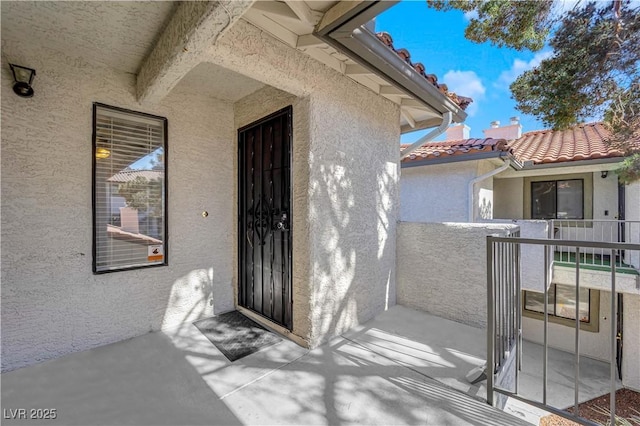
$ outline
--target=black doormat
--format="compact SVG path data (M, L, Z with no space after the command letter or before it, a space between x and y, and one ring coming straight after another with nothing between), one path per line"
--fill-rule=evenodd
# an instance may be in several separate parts
M265 347L270 346L281 341L281 338L266 329L257 323L246 317L236 310L213 317L199 320L192 323L232 362L251 354Z

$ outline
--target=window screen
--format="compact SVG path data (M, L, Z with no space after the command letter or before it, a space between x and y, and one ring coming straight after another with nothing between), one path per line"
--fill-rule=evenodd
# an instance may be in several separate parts
M166 205L166 153L167 119L94 103L94 127L93 131L94 167L93 208L94 214L94 272L99 273L167 264L166 232L167 228Z

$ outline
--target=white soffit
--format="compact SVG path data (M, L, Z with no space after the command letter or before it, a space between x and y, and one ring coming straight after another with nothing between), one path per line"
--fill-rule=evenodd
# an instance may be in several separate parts
M203 62L198 65L186 74L176 86L173 90L183 92L181 93L204 94L225 101L234 102L256 91L265 86L264 84L255 80L214 64ZM224 85L219 83L224 81Z
M141 63L153 47L156 38L168 20L175 6L174 2L141 1L129 2L91 1L71 2L54 1L16 2L3 1L1 7L2 23L2 38L19 43L26 42L37 44L63 53L68 52L74 56L80 56L92 62L104 64L112 68L133 74L137 73ZM16 60L8 56L9 61Z
M403 132L436 126L441 120L441 114L432 110L398 89L374 73L363 67L312 35L315 26L326 11L339 2L335 1L307 1L303 0L271 1L262 0L257 2L243 15L243 19L260 28L286 44L304 52L313 58L356 81L378 94L401 106L400 126Z

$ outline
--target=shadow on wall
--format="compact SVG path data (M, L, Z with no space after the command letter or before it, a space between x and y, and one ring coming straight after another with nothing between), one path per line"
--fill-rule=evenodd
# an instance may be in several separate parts
M234 306L227 306L221 301L216 298L214 294L214 268L205 269L195 269L173 282L161 325L162 329L177 327L190 327L192 322L198 319L231 310Z
M493 211L492 202L486 198L483 198L480 207L480 218L485 220L492 219Z
M310 156L310 197L311 238L316 241L312 254L311 306L314 325L311 336L312 348L334 335L342 334L356 325L371 318L395 302L395 288L390 288L395 274L388 267L394 263L385 262L395 247L395 234L390 223L396 186L396 164L358 158L349 158L345 153L337 151L330 160L316 160L317 156ZM361 171L363 160L369 169L379 171L369 174L372 179L366 179Z

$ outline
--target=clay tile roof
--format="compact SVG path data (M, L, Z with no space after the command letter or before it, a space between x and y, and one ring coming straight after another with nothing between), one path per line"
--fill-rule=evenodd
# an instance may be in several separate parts
M122 170L107 179L107 181L120 183L129 182L134 180L138 177L144 178L148 180L157 180L163 178L164 170Z
M461 96L449 91L446 85L437 83L437 77L433 74L425 74L425 68L423 64L419 63L413 64L410 59L412 54L406 49L402 48L398 49L394 48L393 40L390 34L386 32L378 32L376 35L378 39L392 50L401 58L412 66L419 74L423 76L442 93L449 98L464 111L473 100L467 97Z
M484 138L486 139L472 139L437 142L428 142L413 152L402 160L403 163L408 163L412 161L419 161L429 159L438 158L444 156L454 156L494 151L511 152L506 140L502 139ZM401 145L401 149L405 149L410 144Z
M569 129L560 131L548 130L534 131L525 133L519 138L510 142L509 146L513 150L513 154L520 162L531 161L535 164L555 163L603 158L621 157L625 154L619 150L611 148L607 145L606 140L610 134L602 123L590 123L576 126Z

